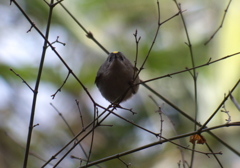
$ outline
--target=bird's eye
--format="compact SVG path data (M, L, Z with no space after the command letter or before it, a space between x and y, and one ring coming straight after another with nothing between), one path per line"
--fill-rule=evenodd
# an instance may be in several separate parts
M122 62L124 59L122 55L119 55L119 58Z
M112 62L113 56L109 56L108 58L108 62Z

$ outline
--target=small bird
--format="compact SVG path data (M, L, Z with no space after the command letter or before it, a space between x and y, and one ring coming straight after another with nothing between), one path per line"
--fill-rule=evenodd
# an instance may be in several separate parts
M140 82L138 75L137 77L137 68L133 66L131 62L120 52L116 51L115 51L111 53L110 53L106 61L102 64L97 73L96 77L95 82L103 97L107 100L112 103L119 103L128 99L134 94L138 91L139 85L134 85Z

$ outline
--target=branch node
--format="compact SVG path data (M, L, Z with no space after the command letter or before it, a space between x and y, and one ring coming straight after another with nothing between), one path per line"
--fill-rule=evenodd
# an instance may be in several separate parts
M91 39L95 38L94 37L92 33L92 32L89 31L86 36Z

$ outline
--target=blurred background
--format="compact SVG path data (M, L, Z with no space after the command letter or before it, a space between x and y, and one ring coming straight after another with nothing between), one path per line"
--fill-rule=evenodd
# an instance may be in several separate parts
M34 89L44 41L34 29L27 33L31 26L16 6L5 0L0 2L0 136L0 162L1 168L21 167L23 162L33 95L32 91L9 69L11 68L25 80ZM36 155L47 160L71 140L73 136L57 112L50 103L62 113L75 134L82 130L78 109L75 100L79 100L79 105L81 109L85 126L93 119L93 104L85 92L75 79L71 76L61 90L53 100L51 96L62 84L68 73L66 68L51 49L48 48L38 94L34 124L40 124L34 128L30 150L35 156L29 155L29 168L41 167L45 162L35 157ZM133 35L136 30L141 38L139 45L139 54L137 66L140 67L151 45L156 32L157 24L157 5L156 0L107 0L103 1L95 0L66 0L61 2L87 30L92 32L95 38L109 51L122 51L132 63L136 54L136 43ZM214 60L238 52L240 42L239 1L233 1L228 10L223 26L214 38L210 41L208 45L204 45L221 23L228 0L184 0L180 1L182 7L193 49L195 65L205 64L210 58ZM96 102L106 107L110 104L101 95L94 83L97 70L107 57L106 53L93 42L87 36L71 17L65 11L59 4L54 8L49 41L54 42L59 35L59 41L66 44L54 43L55 48L85 86ZM148 60L140 76L141 80L146 80L179 71L192 66L185 31L181 19L177 16L161 26L160 31ZM163 111L163 136L167 138L193 131L193 123L185 118L144 87L140 86L139 92L131 99L121 104L124 108L131 108L138 113L134 116L130 112L118 109L116 113L137 124L158 134L161 125L158 108L149 97L150 94L156 101ZM240 75L240 55L235 56L196 70L198 74L197 84L198 104L198 121L203 124L219 105L224 98L224 94L229 92L239 79ZM139 147L158 140L155 136L132 125L115 116L111 115L102 123L112 125L112 127L100 127L96 129L91 160L95 160ZM147 83L153 88L189 115L194 117L194 83L190 73L186 72L180 74ZM178 148L172 144L166 143L120 158L133 167L141 168L176 167L182 157ZM21 0L17 1L39 29L44 33L46 28L49 8L44 1L34 0ZM224 167L237 168L240 163L239 157L209 135L203 134L214 151L223 153L219 158ZM240 153L239 140L240 131L238 127L228 127L212 131ZM161 22L176 14L178 10L174 2L167 0L160 0ZM81 149L77 146L62 162L58 167L79 168L79 160L69 158L73 155L81 158L85 158ZM213 156L208 157L202 154L195 154L194 167L220 167ZM239 112L229 99L225 104L227 109L230 113L232 121L240 121ZM209 122L208 127L226 123L227 115L220 112ZM126 165L116 159L101 164L98 166L120 168ZM85 150L89 150L91 135L81 143ZM240 103L240 86L232 93L236 100ZM175 142L190 147L189 138L185 138ZM185 161L190 162L191 151L183 150ZM205 152L209 152L205 145L197 145L196 149Z

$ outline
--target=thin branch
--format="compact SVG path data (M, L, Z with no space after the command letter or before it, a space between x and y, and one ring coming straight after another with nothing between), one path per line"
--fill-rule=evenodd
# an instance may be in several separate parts
M232 1L233 0L229 0L228 4L225 10L224 11L223 17L221 22L220 25L209 39L210 40L208 40L203 44L206 45L214 38L214 37L223 26L227 12Z
M239 79L232 89L227 96L225 96L223 100L214 112L208 119L201 127L198 131L198 133L200 133L202 129L206 127L206 126L217 113L219 110L227 100L230 96L230 95L237 87L240 82L240 79Z
M240 111L240 105L232 95L230 92L230 98L231 100L239 111Z
M142 36L138 37L138 33L137 28L134 34L133 34L135 38L136 48L136 54L134 64L134 70L135 68L133 75L133 79L135 79L135 76L138 77L136 76L137 68L138 55L139 43L139 42L141 38L141 37Z
M68 128L74 138L76 136L72 129L65 118L59 110L51 103L50 104L55 110L64 122ZM87 159L88 156L85 150L81 144L80 142L79 145L85 156ZM76 140L77 142L77 139Z
M84 129L84 130L81 131L72 139L65 145L55 154L41 167L43 168L48 164L54 159L65 149L76 139L85 132L86 129L90 128L91 125L92 127L93 122L97 121L98 123L95 127L101 124L102 121L106 118L108 118L106 117L112 113L110 111L111 111L115 109L110 106L105 110L99 115L98 115L96 119L87 125ZM74 144L69 150L59 161L55 166L57 166L61 161L62 160L66 157L69 152L70 154L70 151L74 149L77 144L79 143L86 137L90 134L93 129L92 129L88 131L81 139L77 141L78 142ZM110 112L100 121L98 121L100 117L101 117L106 113L104 112L108 111ZM113 109L109 110L109 108L111 108ZM95 105L97 105L96 103Z
M213 153L213 155L217 161L220 167L223 168L223 167L220 161L216 155L216 152L215 154L207 142L205 143L208 148L209 149L211 153ZM207 156L209 155L207 154L206 154Z
M154 146L163 144L167 142L182 138L191 136L198 133L198 131L194 131L184 134L180 135L167 139L166 139L159 141L148 144L134 149L123 152L104 158L91 162L88 165L88 167L93 166L93 165L101 163L114 159L127 155L137 152L142 150L147 149ZM213 127L207 128L200 131L202 131L201 133L216 129L222 128L223 127L240 126L240 122L235 122L233 123L232 123L220 125ZM79 168L86 168L86 166L82 166ZM216 154L220 154L222 153L218 153Z
M15 143L20 147L25 150L26 149L23 145L16 141L16 138L15 138L11 136L6 132L5 131L5 135L11 140ZM46 160L42 158L42 157L35 153L31 151L29 151L29 155L30 155L44 162L46 162ZM53 166L53 164L51 164L49 165Z
M186 43L189 49L191 59L192 67L194 68L193 71L192 78L193 76L194 86L194 107L195 107L194 111L195 117L195 121L197 121L198 111L198 102L197 85L197 73L195 67L195 62L193 52L193 50L190 38L187 27L185 20L185 19L182 13L180 13L181 18L184 28L187 39L187 43ZM193 143L192 150L193 148L191 158L190 167L193 167L194 156L195 152L194 151L195 147L195 143L194 145ZM176 1L178 0L174 0L175 3L179 11L182 11L181 6L181 4ZM194 123L194 132L196 129L197 125L198 124Z
M53 168L56 168L67 155L75 148L78 143L79 143L84 139L90 134L92 133L92 131L99 125L95 125L95 127L93 127L79 140L78 141L75 145L74 143L73 145L59 160L54 166ZM112 113L110 112L104 116L102 120L99 121L100 124L102 122ZM59 154L65 147L66 149L66 146L67 146L76 138L74 138L66 145L64 146L64 148L60 150L55 156ZM42 166L42 168L46 166L52 159L50 159L46 164ZM86 127L86 128L91 126L95 120L90 124ZM76 137L83 133L82 130ZM106 111L105 110L102 114L102 115L105 114ZM114 108L111 109L114 110ZM101 116L100 114L99 116Z
M60 5L69 15L78 25L87 35L86 36L90 39L94 41L96 45L97 44L106 54L109 54L109 51L95 39L92 33L92 32L86 30L86 29L73 15L61 2ZM56 0L58 1L60 0Z
M154 45L159 32L160 26L161 26L160 21L160 5L158 0L157 1L157 10L158 14L157 17L158 15L157 27L156 32L151 45L145 58L139 70L140 71L138 71L136 76L140 75L138 74L145 68L143 68L145 64L148 59Z
M80 107L79 102L80 101L76 100L75 101L77 105L80 116L82 127L83 130L85 130L84 125L82 114L81 108Z
M97 125L96 125L92 128L75 144L64 154L54 166L55 167L73 150L77 144L78 143L82 141L84 139L97 127L111 114L112 114L130 123L135 126L152 134L156 136L157 138L159 135L159 133L155 133L140 126L128 120L117 114L112 111L115 110L118 105L117 103L115 106L112 105L107 108L107 109L97 104L97 106L103 108L104 110L96 119L87 126L86 127L85 129L89 128L93 123L94 122L98 120L107 110L108 112L108 114L107 114L99 121ZM83 133L82 131L79 133L66 145L57 153L44 165L41 167L44 167L61 152L77 137ZM108 108L112 108L111 110Z
M32 134L34 122L35 111L37 99L37 95L40 82L43 69L44 61L47 48L47 44L50 28L52 16L54 6L50 6L49 11L46 30L45 33L45 35L43 35L44 39L43 50L42 49L41 61L40 61L38 73L35 85L33 98L31 112L30 120L26 146L25 155L24 157L23 168L27 168L28 159L30 147ZM18 8L23 14L24 16L30 20L26 13L23 10L18 4L15 0L12 0L12 1ZM32 23L34 22L30 22L32 26L36 28L36 26ZM54 0L51 0L51 4L53 4Z
M162 109L163 108L159 106L155 99L151 96L148 96L151 98L158 108L157 112L159 113L160 119L160 131L159 135L160 139L159 138L160 142L162 139L167 139L165 138L164 138L162 134L163 128L163 123L164 119L163 121L163 116L162 116L164 113ZM182 150L180 149L182 148L178 148L181 154L183 166L183 168L185 168L184 162L185 158L184 160L184 154ZM173 127L173 129L176 135L177 135L177 131L176 130L174 124L170 118L166 115L165 115L168 119L172 125ZM176 145L174 142L170 141L171 143ZM178 145L178 143L177 146L182 146L180 145ZM179 143L180 144L180 140L179 141L178 139ZM162 107L164 105L163 103Z
M226 114L227 114L228 118L229 119L224 119L228 122L226 123L230 123L231 121L231 117L228 110L226 109L225 102L222 107L224 109L220 111Z
M235 53L228 55L216 60L212 61L208 60L208 62L201 65L190 68L186 68L183 70L182 70L168 74L154 78L153 78L146 80L143 81L142 79L139 83L135 84L136 85L146 83L157 80L163 78L168 77L172 77L174 75L179 74L190 71L190 70L197 69L202 67L207 66L209 65L223 60L234 56L239 56L240 52L236 52L238 53Z
M69 156L73 159L81 160L80 161L80 166L82 162L83 161L88 161L86 159L80 158L73 155ZM99 165L95 165L96 167L101 168Z
M208 152L204 152L196 150L194 150L196 153L204 154L205 155L209 157L209 155L221 155L224 153L220 152L214 152L212 151ZM180 145L172 141L168 141L171 143L179 147L187 150L191 151L194 149L191 149L187 147ZM182 161L184 161L183 159Z
M134 115L138 113L137 112L133 111L131 107L130 109L120 106L117 108L122 109L130 112Z
M97 119L96 121L97 113L97 109L95 105L94 108L94 114L92 128L92 133L90 145L89 152L87 160L86 165L87 166L90 160L91 155L92 151L94 138L96 125L98 125L96 123Z
M160 139L158 140L162 140L161 139L163 135L162 136L163 128L163 122L164 122L162 114L163 114L162 109L162 107L158 105L157 101L150 95L149 98L150 96L150 98L155 104L158 108L159 109L155 112L159 112L158 113L160 117L160 126L159 135Z
M64 65L73 76L76 80L81 86L84 90L93 103L95 103L94 99L92 97L85 86L83 84L78 78L77 76L67 64L56 50L48 40L49 39L46 39L42 32L40 30L33 22L24 11L15 0L11 0L11 2L13 2L22 13L24 16L28 21L34 28L38 33L46 42L48 45L49 46L50 46L52 50L57 56Z
M64 46L67 44L60 41L59 42L59 37L58 35L55 41L51 43L53 46L54 43L58 43L63 45Z
M160 94L153 89L149 86L147 84L143 83L143 86L147 88L149 90L154 94L164 101L166 103L176 110L177 111L182 115L188 119L193 122L196 122L197 125L201 127L202 125L198 122L196 121L190 116L182 110L175 105L175 104L171 102ZM215 138L215 139L226 147L237 155L240 156L240 152L238 151L227 143L225 142L220 138L213 133L209 131L208 132L209 134Z
M26 84L29 89L34 93L34 91L28 83L18 74L11 68L10 67L10 71L11 71L22 80L22 82Z
M70 71L69 71L66 78L65 79L60 87L55 93L51 95L52 99L54 99L57 93L60 92L61 92L62 87L64 86L69 77L70 73Z
M131 166L131 163L127 163L124 161L119 157L117 159L121 161L127 168Z

